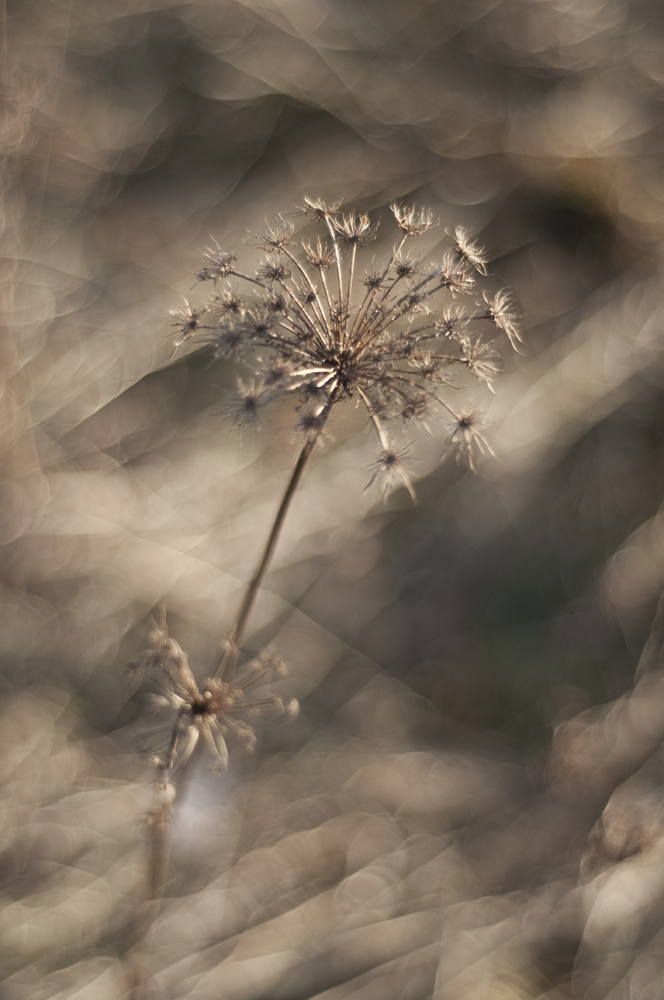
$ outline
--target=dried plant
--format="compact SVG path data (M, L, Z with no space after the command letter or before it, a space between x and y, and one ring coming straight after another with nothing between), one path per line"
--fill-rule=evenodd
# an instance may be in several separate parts
M236 255L215 245L204 251L205 264L195 274L198 282L212 282L217 288L207 305L197 310L187 303L173 310L176 348L198 334L212 347L215 357L250 358L254 378L238 381L236 392L221 410L239 432L259 424L267 407L280 397L292 396L298 416L297 429L303 440L302 453L308 456L336 404L347 398L362 401L378 436L380 448L371 481L379 480L386 489L397 483L411 489L406 460L411 446L396 444L386 430L391 420L426 424L439 406L448 415L449 444L467 453L472 466L476 454L489 448L480 431L481 421L440 396L443 389L458 386L458 374L464 370L491 388L501 366L492 342L483 340L473 325L488 320L518 348L519 338L516 314L509 291L502 289L465 309L455 299L473 297L477 276L486 276L487 253L458 227L440 262L427 264L419 253L403 250L407 239L420 236L435 224L432 212L394 203L391 207L400 236L387 263L370 265L358 278L357 253L376 238L378 226L364 214L339 214L340 204L305 198L301 213L307 220L325 225L328 240L302 241L303 260L294 254L294 223L282 217L260 234L253 234L254 244L265 251L265 259L251 275L238 269ZM253 290L246 298L228 281L233 278Z
M147 935L154 919L165 873L175 790L174 782L201 743L207 747L215 767L223 770L228 764L227 735L251 747L256 742L252 728L235 715L269 710L290 718L297 712L297 703L270 694L250 699L245 690L270 676L287 672L282 659L268 650L235 674L249 617L273 555L293 496L316 442L320 440L334 406L346 399L362 402L380 443L368 486L380 481L384 495L391 487L404 486L415 500L410 474L412 442L396 442L386 431L390 421L426 424L439 406L448 416L448 446L467 458L472 468L477 454L491 451L480 429L484 422L482 412L466 404L456 410L440 391L459 387L457 377L462 370L490 387L500 370L498 353L479 334L475 325L489 320L517 348L519 336L512 296L503 289L466 309L455 299L473 296L478 275L486 276L487 253L460 227L439 263L427 264L415 250L404 250L407 239L421 236L435 224L431 211L392 203L391 208L400 236L386 264L372 263L358 278L356 254L376 238L378 225L365 214L340 214L340 205L306 198L299 214L326 227L327 240L302 241L303 260L293 252L295 225L283 216L252 239L266 256L252 275L238 269L236 255L215 244L204 251L204 265L194 273L198 283L210 282L216 287L211 299L198 309L187 302L173 310L175 349L198 336L212 348L214 358L243 358L252 368L252 378L241 380L220 411L240 433L259 424L265 409L278 398L294 399L300 450L263 551L222 650L215 673L199 688L181 646L167 634L165 623L152 629L151 646L129 669L150 681L153 701L176 712L162 753L154 755L156 798L148 819L151 849L150 908L139 927L131 987L134 1000L145 994ZM249 298L239 292L230 279L251 287Z

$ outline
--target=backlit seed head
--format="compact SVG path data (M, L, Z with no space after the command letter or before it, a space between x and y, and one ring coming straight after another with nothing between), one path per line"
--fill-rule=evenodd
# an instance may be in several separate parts
M508 289L502 289L493 295L484 292L483 297L488 319L492 321L498 329L503 330L507 335L513 348L518 351L521 340L518 326L519 316L511 294Z
M233 428L240 433L245 430L259 427L262 420L262 414L265 408L273 399L265 386L252 380L246 383L238 379L236 390L219 412L231 420Z
M206 310L206 306L199 310L192 307L186 299L184 299L184 305L176 307L169 312L174 321L172 325L176 327L176 331L174 335L175 346L177 347L189 340L201 329L201 319Z
M226 278L233 273L233 267L238 258L234 253L222 251L218 243L214 240L214 246L207 248L203 251L203 255L205 263L200 269L194 272L194 275L198 281L207 281L211 280L215 283L220 280Z
M364 214L357 216L354 212L339 219L335 218L332 221L334 228L339 236L348 246L356 248L364 247L376 238L379 222L371 223L368 216Z
M150 636L151 646L127 669L159 694L164 705L177 714L165 735L165 750L152 757L153 765L160 773L159 781L165 789L171 788L166 779L186 763L200 739L209 751L213 769L225 770L228 763L227 737L251 750L257 739L253 728L236 716L257 716L266 712L290 720L297 715L299 706L295 699L286 700L272 693L247 695L247 690L264 682L270 677L284 676L287 672L285 662L272 650L267 650L244 668L229 682L214 677L206 679L200 687L194 677L186 655L177 642L169 637L164 627L154 627Z
M397 445L390 441L379 453L375 462L369 467L373 474L366 488L370 487L377 480L382 486L384 499L391 488L398 486L404 486L409 492L412 499L416 500L410 477L410 473L413 463L409 456L412 450L412 443L406 442L401 445Z
M325 219L331 219L338 211L342 203L341 200L328 205L320 199L312 199L304 197L304 204L300 211L308 220L315 222L319 222Z
M397 227L403 232L409 236L416 236L420 235L436 224L434 221L433 213L428 209L417 209L413 206L401 206L394 202L389 205L394 215Z
M328 270L333 264L335 260L334 254L328 245L323 243L319 238L315 247L310 243L304 241L302 245L309 263L318 270L323 272Z
M455 242L453 248L458 260L464 264L472 267L483 275L487 275L486 265L488 258L487 251L477 243L472 241L469 230L458 226L455 230Z
M465 370L492 389L501 367L495 347L481 335L484 320L506 333L513 347L519 345L516 312L510 293L502 290L485 295L480 303L464 298L474 292L476 281L486 274L487 253L464 228L457 227L439 264L429 265L405 243L429 229L435 223L431 211L393 203L391 209L400 238L386 263L362 262L361 251L377 237L378 224L363 213L339 214L340 205L306 197L300 213L306 223L322 223L327 236L301 240L301 250L296 250L294 224L281 216L261 234L254 234L254 245L264 249L268 257L250 274L235 271L235 257L216 248L206 251L205 265L246 284L246 298L230 288L217 292L207 308L195 309L187 304L174 312L180 344L201 332L217 358L238 357L252 369L253 378L244 378L221 411L239 432L258 426L267 404L282 396L292 400L297 416L296 432L303 448L321 440L333 407L349 398L364 406L379 441L380 453L371 481L406 485L408 449L390 444L386 424L393 420L430 424L435 410L441 407L452 417L447 444L472 462L489 448L481 434L482 419L477 410L454 406L442 394L451 385L457 393L465 383L454 376Z

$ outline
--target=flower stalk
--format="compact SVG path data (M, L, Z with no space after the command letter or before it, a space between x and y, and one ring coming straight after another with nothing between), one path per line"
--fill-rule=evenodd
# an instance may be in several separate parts
M275 552L292 500L299 485L306 465L334 403L335 398L333 393L321 414L321 425L317 433L308 436L300 451L271 528L263 551L232 626L224 642L224 648L213 676L219 675L223 680L233 676L247 625L261 587Z
M448 444L473 467L478 456L492 453L480 430L485 422L481 411L467 404L456 409L440 391L459 388L456 376L465 373L490 388L500 369L498 354L471 324L492 323L517 350L520 340L512 298L504 289L475 301L470 313L454 300L473 293L477 276L487 277L487 253L459 227L441 261L427 268L420 255L403 249L407 240L420 236L435 224L431 211L392 203L391 209L400 234L386 264L375 264L358 279L359 252L376 238L378 226L365 214L339 214L340 205L305 198L301 214L311 223L324 223L330 243L302 241L303 258L293 250L294 224L281 218L254 238L267 256L253 275L237 269L237 256L215 244L204 252L204 264L195 274L197 282L213 283L214 295L201 309L187 303L173 310L174 350L200 336L217 358L246 359L253 365L252 379L238 381L236 391L221 410L238 432L259 426L264 411L278 398L292 398L298 418L299 452L263 548L212 675L199 685L179 644L168 635L164 621L152 629L150 647L128 668L151 686L154 705L171 710L164 746L152 759L155 770L154 805L148 815L148 897L136 923L130 981L129 1000L142 1000L147 989L149 944L167 873L176 792L200 748L206 749L216 770L228 767L228 738L251 749L257 741L252 727L236 716L266 712L292 718L298 703L260 690L253 696L250 689L287 672L283 659L269 649L238 669L238 662L254 607L277 548L290 507L310 457L336 404L355 399L365 408L380 445L367 488L378 480L385 492L401 485L415 498L410 476L412 442L393 440L385 426L394 419L425 424L437 405L448 414ZM334 267L337 281L328 283L326 272ZM231 281L250 289L248 298ZM437 295L453 299L441 307Z

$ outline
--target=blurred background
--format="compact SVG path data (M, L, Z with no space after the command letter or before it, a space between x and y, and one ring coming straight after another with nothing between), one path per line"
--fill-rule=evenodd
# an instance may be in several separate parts
M145 882L142 817L149 802L149 771L132 749L148 723L123 669L146 646L152 613L162 606L199 679L206 676L258 554L294 457L292 421L286 411L240 442L218 412L242 368L189 344L173 358L169 310L200 295L192 275L212 237L249 267L257 254L242 241L307 195L361 207L383 221L376 254L391 246L390 200L429 206L440 220L429 247L457 225L468 226L492 252L491 279L513 288L525 321L523 355L506 354L495 398L477 391L473 401L490 410L487 435L495 454L473 474L444 453L447 430L434 425L417 439L417 507L406 492L365 491L374 450L359 411L338 408L332 435L307 471L256 613L250 652L274 640L292 668L280 691L303 702L294 726L263 726L255 759L235 750L223 779L201 774L181 807L170 881L153 948L154 997L386 998L390 1000L567 997L655 1000L664 967L660 742L664 729L657 628L641 658L664 582L663 452L664 12L655 0L192 0L6 0L2 9L0 446L1 938L3 998L121 997L131 919Z

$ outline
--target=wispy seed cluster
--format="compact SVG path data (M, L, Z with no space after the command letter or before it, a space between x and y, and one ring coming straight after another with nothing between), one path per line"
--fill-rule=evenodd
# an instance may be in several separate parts
M130 673L142 679L151 690L151 699L156 708L170 708L175 714L174 721L168 726L163 751L153 758L153 764L165 777L169 777L186 763L200 740L205 744L217 769L225 770L228 763L228 738L253 749L256 742L254 730L242 717L266 713L292 719L300 707L295 699L286 700L271 693L252 697L249 689L263 686L270 678L283 677L287 672L285 660L269 649L250 662L229 682L211 677L199 688L190 667L187 656L178 643L168 635L165 628L155 625L150 635L150 647L127 668Z
M361 400L378 436L380 448L371 476L387 489L397 484L410 488L408 465L411 444L396 444L386 430L391 421L426 423L440 406L448 417L448 444L474 464L476 454L489 450L481 431L484 421L481 411L451 405L452 389L459 388L459 374L464 371L491 388L502 367L493 341L484 337L486 322L505 335L516 350L520 339L512 296L504 289L477 297L477 280L487 276L487 255L466 230L457 227L439 261L429 262L406 242L420 236L436 224L430 210L395 204L390 205L399 235L388 261L361 264L359 255L376 237L378 225L365 214L341 213L340 204L305 198L299 214L323 227L323 235L296 244L294 224L281 216L251 242L266 255L253 273L239 271L235 254L214 245L205 250L203 266L194 273L198 282L211 282L216 288L210 300L199 310L186 304L173 311L176 347L198 335L211 345L215 357L243 358L252 365L252 376L242 381L221 410L239 432L258 425L266 407L280 397L292 396L298 417L297 429L306 443L319 438L333 406L345 399Z

